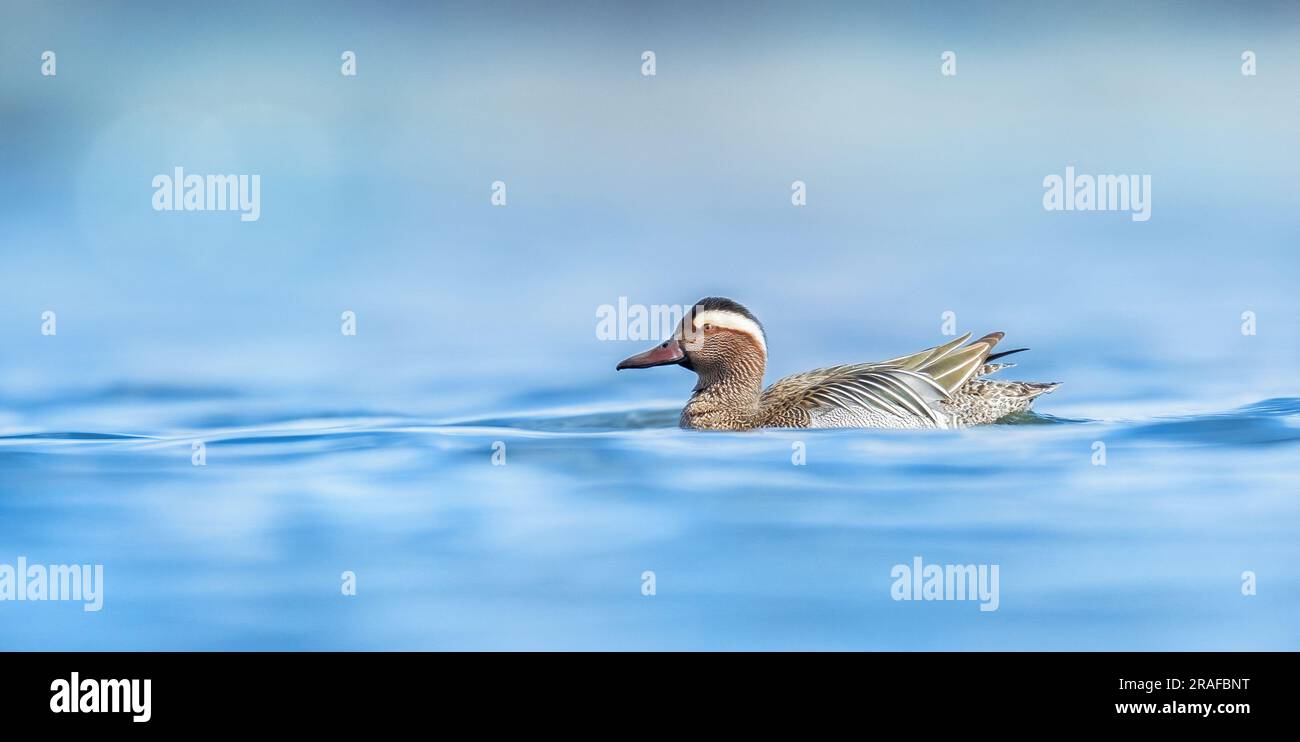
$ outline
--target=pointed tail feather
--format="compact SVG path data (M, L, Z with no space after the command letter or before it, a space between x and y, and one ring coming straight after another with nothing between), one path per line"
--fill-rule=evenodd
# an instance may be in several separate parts
M992 361L1016 353L1027 351L1030 348L1019 348L1005 351L989 355L986 361Z

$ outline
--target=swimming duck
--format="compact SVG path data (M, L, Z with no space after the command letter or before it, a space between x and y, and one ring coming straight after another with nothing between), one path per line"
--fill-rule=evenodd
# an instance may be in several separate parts
M994 364L989 361L1027 349L991 353L1004 334L996 331L968 344L969 333L950 342L906 356L879 362L834 366L785 377L763 390L762 383L767 357L766 334L756 317L742 305L728 298L710 297L699 300L682 320L672 338L647 351L625 359L617 365L617 370L678 364L697 373L698 381L679 421L683 428L737 431L758 428L949 428L991 423L1029 408L1034 398L1052 391L1060 384L988 380L981 378L1015 364Z

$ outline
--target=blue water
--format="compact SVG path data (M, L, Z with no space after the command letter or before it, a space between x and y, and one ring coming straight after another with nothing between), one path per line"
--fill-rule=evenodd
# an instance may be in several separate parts
M1296 460L1300 447L1300 398L1277 398L1206 414L1103 420L1041 414L1003 425L960 431L774 431L718 435L678 430L675 406L596 402L586 388L527 393L482 413L428 417L335 404L308 406L283 391L261 394L229 389L115 386L27 404L27 415L52 419L99 418L103 425L33 429L19 418L0 438L0 538L9 559L105 564L105 610L85 614L76 603L0 603L0 644L7 649L601 649L1296 649L1300 594ZM971 602L904 602L890 598L891 568L916 556L933 563L1000 565L1000 606L986 613ZM1241 595L1241 572L1257 573L1258 595ZM191 464L194 440L206 442L206 466ZM342 595L342 572L356 573L356 596ZM1105 466L1093 465L1095 440L1106 443ZM655 573L655 595L641 594L646 570ZM505 465L492 465L495 441L504 442ZM793 443L803 442L806 464L792 464Z
M1300 163L1300 5L1175 3L615 2L83 2L6 2L0 23L0 563L103 564L104 610L88 614L76 603L0 602L0 649L607 648L1300 649L1300 457L1297 167ZM693 382L682 369L613 372L617 361L652 344L596 338L602 304L683 305L716 294L749 306L768 329L769 379L832 364L887 359L943 342L942 317L954 316L958 333L1005 331L1007 347L1031 346L1006 377L1063 383L1029 420L967 431L686 433L672 426ZM260 176L260 217L152 209L153 179L173 171ZM891 568L920 556L926 564L999 565L1000 603L893 601ZM1122 213L1043 210L1043 180L1067 172L1151 176L1149 221ZM493 182L508 183L508 206L491 204ZM40 74L45 50L58 53L57 76ZM957 54L957 76L940 75L941 54ZM343 51L356 52L357 75L340 74ZM657 75L641 75L644 50L657 53ZM1243 51L1258 55L1258 75L1242 75ZM791 205L793 181L807 185L807 205ZM343 312L357 316L356 336L340 333ZM193 442L206 445L206 466L191 465ZM356 574L356 596L342 595L342 573ZM1256 595L1242 595L1243 572L1255 574Z

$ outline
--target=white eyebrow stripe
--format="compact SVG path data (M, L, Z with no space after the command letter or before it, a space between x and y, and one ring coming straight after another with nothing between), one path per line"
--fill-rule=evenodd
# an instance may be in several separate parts
M754 321L742 315L733 312L722 310L708 310L697 314L694 318L694 327L697 331L706 323L719 327L742 332L752 336L766 355L766 345L764 335L759 325Z

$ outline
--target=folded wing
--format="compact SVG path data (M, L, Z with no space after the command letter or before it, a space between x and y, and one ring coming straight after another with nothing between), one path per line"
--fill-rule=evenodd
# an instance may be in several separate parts
M962 347L969 334L945 344L902 357L876 363L852 364L820 369L780 379L763 393L764 404L781 408L793 407L815 416L838 409L848 411L868 410L898 418L901 423L919 419L935 427L948 427L948 421L941 406L953 393L977 374L1004 333L996 332Z

